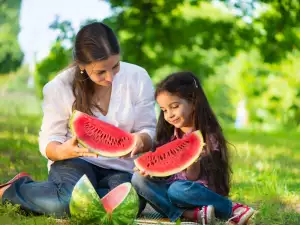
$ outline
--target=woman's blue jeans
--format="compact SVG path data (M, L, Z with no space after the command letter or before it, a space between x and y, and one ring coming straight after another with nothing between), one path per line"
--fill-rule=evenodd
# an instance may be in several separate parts
M149 202L157 211L166 216L172 221L175 221L182 216L183 212L188 209L193 209L196 207L200 207L209 205L213 205L215 209L215 213L217 218L223 219L227 219L231 216L232 210L232 203L229 199L214 192L202 185L198 183L186 180L182 180L171 183L167 183L166 180L144 177L138 173L134 173L131 181L137 192L141 196Z
M52 216L61 217L69 215L69 203L73 189L78 180L79 180L85 173L100 196L103 197L110 190L122 183L131 181L132 174L126 172L109 169L104 169L89 163L79 158L53 162L49 174L48 181L42 182L36 182L27 177L23 177L12 184L4 193L2 197L2 202L8 202L21 205L21 208L27 211L39 214L54 215Z

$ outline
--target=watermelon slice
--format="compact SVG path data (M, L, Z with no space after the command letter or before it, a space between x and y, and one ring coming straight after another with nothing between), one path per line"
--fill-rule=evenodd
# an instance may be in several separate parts
M138 212L139 208L139 201L138 196L135 190L129 182L124 183L118 186L112 190L106 195L101 199L99 197L91 183L86 175L83 175L81 179L77 182L73 190L69 205L70 211L72 218L78 221L82 224L98 224L109 225L113 224L118 225L124 225L133 224Z
M74 110L73 114L70 121L70 127L73 135L76 135L78 142L83 146L87 148L91 151L103 156L110 157L117 157L125 155L131 152L135 144L135 139L133 135L122 130L112 125L100 120L96 118L76 110Z
M155 152L148 152L134 160L135 165L139 170L144 171L150 175L150 176L163 177L169 176L177 173L185 169L195 162L199 157L205 144L204 143L202 135L200 131L196 131L192 133L181 139L177 139L164 145L157 148Z

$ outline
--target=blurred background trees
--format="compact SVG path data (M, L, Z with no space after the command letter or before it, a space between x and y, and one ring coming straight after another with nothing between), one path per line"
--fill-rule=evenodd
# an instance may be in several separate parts
M19 16L21 4L21 0L0 0L0 75L7 73L11 71L15 71L21 64L23 59L23 54L20 48L18 41L17 36L20 30L19 23Z
M215 111L223 123L231 125L236 121L238 107L244 107L248 116L244 119L247 127L257 129L300 129L300 66L298 62L300 58L300 2L296 0L245 0L241 1L229 0L220 1L190 0L109 0L113 14L103 21L112 27L119 37L122 53L122 60L140 65L147 70L155 83L170 73L181 70L188 70L194 72L201 80L207 95ZM35 71L35 82L39 95L44 85L72 61L72 51L71 46L76 33L69 21L62 21L58 18L49 26L60 32L48 56L41 61L37 63ZM83 21L82 25L89 23L90 21ZM3 53L0 51L0 60Z

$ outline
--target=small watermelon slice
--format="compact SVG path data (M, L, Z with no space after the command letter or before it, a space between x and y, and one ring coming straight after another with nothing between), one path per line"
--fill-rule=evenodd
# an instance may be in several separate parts
M124 131L119 128L100 120L95 117L86 114L76 110L74 110L73 114L70 120L70 127L73 135L76 135L78 142L83 146L87 148L91 151L103 156L110 157L117 157L125 155L131 152L133 148L135 143L135 139L133 135L129 133Z
M73 190L69 206L71 215L74 219L82 224L87 224L118 225L124 225L133 224L138 212L139 208L139 201L138 196L136 192L131 183L127 182L122 184L118 186L112 190L106 195L101 199L100 199L93 186L86 175L83 175L79 181L76 184Z
M162 177L170 176L184 170L192 164L199 158L203 148L205 144L204 145L203 137L200 131L196 131L192 133L181 139L177 139L157 148L155 152L147 152L133 161L138 169L147 173L151 176Z

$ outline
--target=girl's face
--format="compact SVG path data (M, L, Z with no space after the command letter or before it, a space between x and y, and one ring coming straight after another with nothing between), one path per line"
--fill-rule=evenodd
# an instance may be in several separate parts
M112 83L114 76L119 72L120 68L120 56L119 54L117 55L113 55L108 58L109 59L96 61L86 65L82 66L79 67L82 71L84 69L92 81L96 84L102 86L110 86Z
M169 123L175 127L181 129L186 134L189 130L194 128L193 120L193 116L194 108L192 104L186 100L179 97L168 92L164 91L164 92L159 93L156 99L164 115L164 119Z

